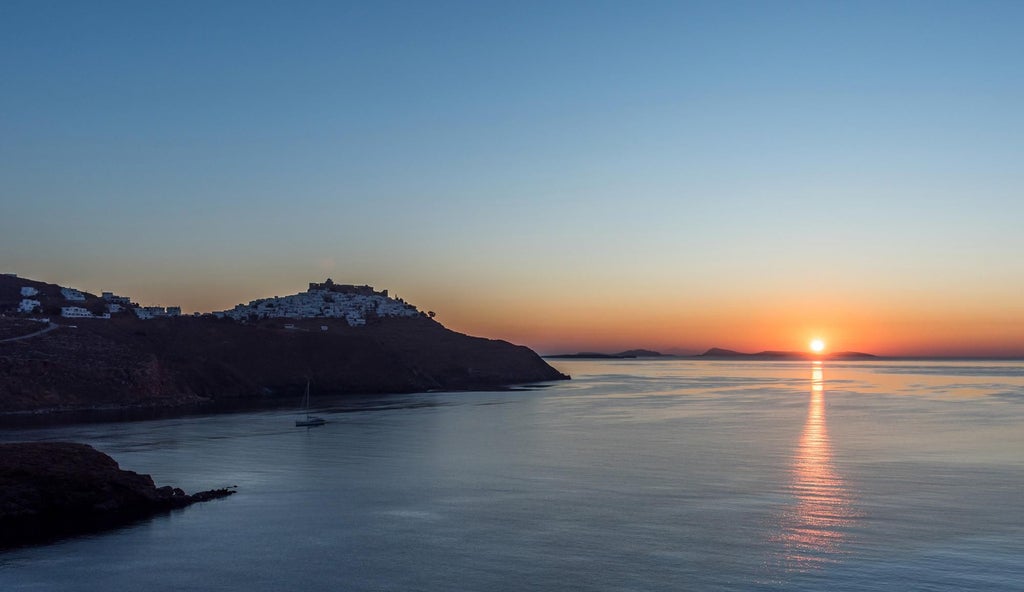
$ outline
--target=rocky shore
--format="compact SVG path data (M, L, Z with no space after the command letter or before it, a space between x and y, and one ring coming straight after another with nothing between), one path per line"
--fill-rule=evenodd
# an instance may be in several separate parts
M64 536L93 532L123 525L133 521L184 507L194 503L225 497L234 493L233 487L190 494L169 486L157 487L150 476L121 469L115 459L87 445L74 443L0 443L0 549L48 541Z

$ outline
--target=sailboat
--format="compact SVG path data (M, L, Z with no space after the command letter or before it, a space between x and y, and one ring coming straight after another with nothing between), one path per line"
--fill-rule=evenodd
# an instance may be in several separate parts
M298 427L312 427L326 424L326 420L317 416L310 415L309 411L310 399L310 383L308 379L305 392L303 399L302 406L306 414L305 419L300 419L296 420L295 425Z

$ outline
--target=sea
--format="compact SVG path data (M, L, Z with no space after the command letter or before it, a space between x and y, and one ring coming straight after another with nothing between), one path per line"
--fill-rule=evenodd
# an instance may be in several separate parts
M108 531L0 553L0 591L210 590L469 591L541 590L560 591L757 591L1024 590L1024 361L729 361L657 360L552 360L572 380L497 392L447 392L330 399L314 395L315 412L329 421L322 427L298 428L294 409L197 414L179 418L0 428L1 441L74 441L87 443L113 456L123 468L152 475L156 483L194 491L237 485L237 494Z

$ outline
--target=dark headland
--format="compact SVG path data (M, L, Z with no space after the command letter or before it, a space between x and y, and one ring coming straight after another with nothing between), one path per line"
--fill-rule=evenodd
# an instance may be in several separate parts
M52 540L59 537L108 529L157 514L179 509L194 503L225 497L235 492L233 488L216 489L190 495L172 486L156 487L150 476L120 469L115 460L85 444L48 442L0 444L0 549Z
M179 309L147 309L115 295L101 297L7 274L0 279L0 414L75 410L190 407L298 403L308 379L317 395L372 394L499 388L519 384L568 379L528 348L503 341L468 336L448 329L412 305L366 286L336 286L329 280L297 295L258 300L215 315L182 316ZM70 304L82 318L61 317ZM298 317L283 318L284 310ZM33 311L17 311L31 305Z

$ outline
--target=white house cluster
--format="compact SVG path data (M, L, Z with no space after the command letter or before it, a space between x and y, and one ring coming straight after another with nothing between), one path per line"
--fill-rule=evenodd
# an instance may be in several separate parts
M230 310L214 312L216 316L239 320L273 318L301 319L306 318L343 318L351 326L365 325L369 317L414 317L420 314L416 307L400 299L390 298L386 289L379 292L368 286L334 284L329 278L325 283L310 283L307 291L293 295L254 300L247 305L240 304Z
M61 318L84 318L109 319L111 315L131 310L139 319L146 319L178 316L182 313L180 307L142 307L132 304L130 297L117 295L111 292L102 292L105 311L101 314L95 314L87 308L75 303L85 303L87 299L85 294L74 288L60 287L61 297L69 304L61 306ZM42 310L42 302L38 299L40 293L37 288L30 286L22 286L20 292L22 299L17 310L21 313L34 313ZM17 277L13 274L6 275Z

